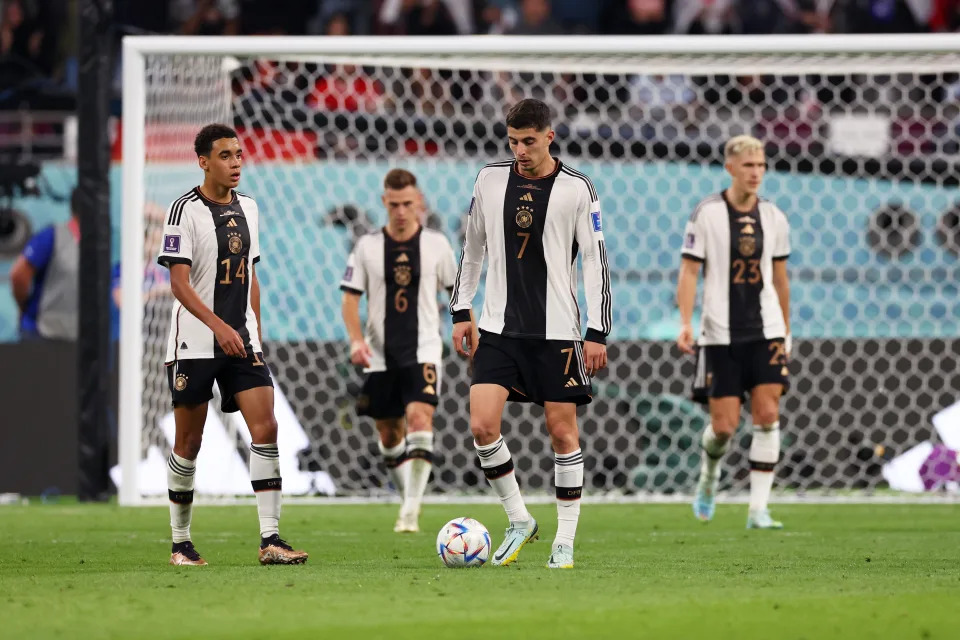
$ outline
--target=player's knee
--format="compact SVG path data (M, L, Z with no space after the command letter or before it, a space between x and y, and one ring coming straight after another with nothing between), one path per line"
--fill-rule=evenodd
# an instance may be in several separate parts
M275 417L272 415L248 426L252 436L258 443L275 443L277 440L278 428L278 424Z
M432 427L432 417L429 411L418 409L409 409L406 414L406 419L408 431L429 431Z
M754 424L757 428L766 429L772 428L772 426L779 420L778 409L776 405L759 406L754 412L753 419Z
M579 446L579 436L575 420L561 420L552 420L547 426L551 441L554 451L563 453L576 450Z
M738 425L739 420L736 420L728 418L721 418L717 419L713 419L711 425L717 440L721 443L725 443L731 439L735 433Z
M183 458L189 460L196 460L199 454L201 447L201 438L199 437L184 439L178 446L174 448L174 453Z
M500 435L500 421L487 416L471 416L471 432L476 442L481 445L486 445L495 442Z
M579 440L578 435L575 431L566 431L559 433L553 433L550 435L552 447L555 452L564 453L575 451L579 446Z

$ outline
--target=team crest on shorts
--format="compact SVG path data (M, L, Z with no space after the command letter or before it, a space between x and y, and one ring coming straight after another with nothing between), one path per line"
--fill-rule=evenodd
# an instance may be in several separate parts
M234 254L239 254L242 250L243 247L241 238L239 232L232 232L228 234L227 246L230 252Z
M527 228L531 226L533 222L533 210L529 206L522 205L517 208L516 222L519 227L523 228Z
M738 246L740 254L746 257L752 256L756 250L756 238L752 236L740 236Z
M407 286L411 283L412 277L411 266L401 266L394 266L394 276L396 284L402 287Z
M174 385L175 391L183 391L187 387L188 377L180 372L175 378Z

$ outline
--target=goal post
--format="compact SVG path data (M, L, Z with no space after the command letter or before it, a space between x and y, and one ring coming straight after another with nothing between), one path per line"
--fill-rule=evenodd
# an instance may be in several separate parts
M722 145L730 136L749 132L765 141L770 168L763 192L786 212L792 225L793 332L796 344L791 389L782 403L785 439L777 484L793 493L852 491L867 496L890 481L883 473L891 458L937 439L930 417L954 402L960 388L957 287L957 123L960 118L960 35L911 36L538 37L379 38L127 36L123 42L122 276L119 459L120 503L133 506L165 493L156 465L171 447L169 396L162 363L171 301L147 269L157 228L156 211L199 182L191 140L201 125L220 120L237 128L248 158L240 188L258 201L262 216L264 339L285 420L281 444L300 495L322 494L321 476L341 494L367 496L387 491L371 425L351 411L358 376L348 363L339 316L339 279L354 233L383 221L378 199L385 170L400 165L418 175L434 224L457 245L476 170L507 155L502 120L508 105L526 95L545 100L555 113L556 154L594 180L603 206L615 301L610 370L595 381L596 401L580 415L588 494L680 495L691 491L705 413L687 400L692 364L671 346L678 326L673 297L683 224L698 200L723 188ZM459 495L481 494L486 487L474 460L467 421L468 376L462 361L444 356L445 389L438 412L434 490ZM554 474L540 412L528 406L510 406L503 422L525 490L549 492ZM206 493L230 495L229 477L242 476L244 432L233 417L212 412L208 427L237 454ZM726 461L722 487L733 494L746 489L745 429Z

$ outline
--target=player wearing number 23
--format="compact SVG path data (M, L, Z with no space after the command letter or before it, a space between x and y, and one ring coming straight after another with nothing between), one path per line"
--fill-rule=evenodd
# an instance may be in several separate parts
M683 352L694 353L692 319L699 271L704 268L703 306L694 387L694 398L709 402L711 423L703 433L703 463L694 506L695 515L704 522L712 519L720 462L738 425L744 395L749 393L754 430L750 451L751 479L750 528L780 528L769 516L767 505L775 465L779 457L779 399L787 384L787 360L790 351L789 290L786 262L790 252L789 228L785 214L774 204L757 196L766 170L763 142L748 136L732 138L725 146L725 167L733 179L729 189L708 197L697 206L685 228L677 296L683 324L676 343Z

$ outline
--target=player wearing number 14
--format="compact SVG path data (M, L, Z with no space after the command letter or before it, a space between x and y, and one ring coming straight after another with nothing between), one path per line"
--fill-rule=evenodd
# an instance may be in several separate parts
M205 181L173 202L168 211L158 262L170 270L171 289L174 297L166 362L168 381L172 396L176 438L168 463L168 483L173 541L171 565L206 565L192 543L190 533L196 464L214 381L221 391L223 412L241 412L251 434L250 473L252 488L256 494L261 536L259 556L260 564L303 564L308 554L293 549L279 537L278 527L281 504L281 483L272 379L261 354L260 293L255 267L260 258L258 205L252 198L236 191L240 177L243 154L236 132L225 125L210 124L197 133L194 147Z
M790 351L789 290L786 263L790 251L788 222L782 210L757 195L766 169L763 144L755 138L739 135L725 145L725 167L732 177L732 185L722 193L705 198L694 211L685 229L677 297L683 324L677 343L683 352L694 353L691 321L700 267L705 264L703 308L694 390L695 398L709 402L710 421L702 437L702 464L693 507L696 517L706 522L713 517L720 462L738 426L743 398L749 392L753 427L750 455L750 503L747 528L774 529L783 527L769 516L768 501L773 481L773 472L780 454L779 399L787 383L787 360Z

